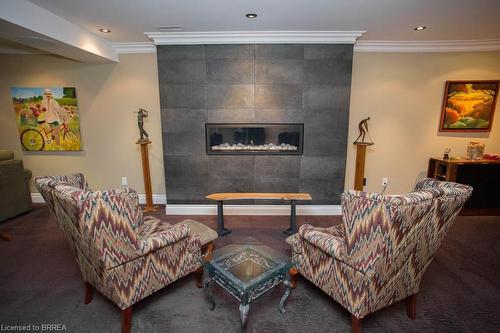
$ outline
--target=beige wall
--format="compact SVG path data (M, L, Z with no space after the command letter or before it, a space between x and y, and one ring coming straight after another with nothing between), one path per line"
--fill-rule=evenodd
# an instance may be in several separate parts
M354 57L349 136L348 142L352 143L358 134L357 124L363 118L370 116L370 132L375 145L367 149L365 177L367 178L366 191L381 192L381 177L389 176L389 186L386 193L397 193L409 191L417 179L425 176L429 157L441 157L446 147L451 147L451 156L465 156L467 142L474 140L486 143L486 151L500 153L500 115L497 110L491 133L475 134L442 134L438 132L438 126L444 89L445 80L500 79L500 52L472 52L470 53L355 53ZM349 143L346 176L346 188L352 188L354 181L355 147Z
M82 172L87 175L91 186L97 188L120 187L122 175L128 177L130 186L143 193L142 175L139 150L135 142L138 135L135 112L139 106L152 111L145 124L152 141L150 159L154 194L165 194L156 54L130 54L120 56L120 64L90 65L50 56L34 55L0 55L0 149L12 149L36 175L59 174L71 172ZM437 132L445 81L463 79L500 79L500 52L477 52L473 53L354 53L349 142L353 142L358 133L357 124L363 117L370 116L370 132L375 144L367 150L366 171L367 185L364 190L381 191L381 177L389 177L388 194L409 191L416 179L425 176L429 156L441 156L446 147L450 147L453 155L464 155L466 144L473 138L485 143L487 151L500 153L500 114L495 119L492 132L488 134L446 135ZM84 150L76 153L23 152L19 142L9 88L13 86L58 86L76 86L79 103ZM346 176L346 188L353 188L355 148L349 143Z
M139 146L135 143L138 137L137 116L133 112L142 107L151 111L144 125L153 141L150 150L150 160L154 194L165 194L162 145L161 138L159 96L155 54L120 55L120 64L85 64L53 56L37 55L0 55L0 149L14 150L17 157L22 157L25 166L33 171L34 176L63 174L73 172L83 172L88 178L90 185L95 188L121 187L121 176L128 177L129 186L144 194ZM12 86L75 86L79 105L83 146L83 152L23 152L19 141L9 88Z

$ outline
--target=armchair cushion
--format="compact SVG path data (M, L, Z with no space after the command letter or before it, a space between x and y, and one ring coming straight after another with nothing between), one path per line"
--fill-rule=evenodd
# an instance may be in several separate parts
M190 236L191 236L191 231L188 226L179 224L175 225L171 225L154 217L149 216L145 218L137 230L139 245L139 252L143 255L163 247L170 245Z

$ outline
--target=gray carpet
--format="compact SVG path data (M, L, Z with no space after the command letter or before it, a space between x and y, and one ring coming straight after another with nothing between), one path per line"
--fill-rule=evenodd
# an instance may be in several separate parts
M11 233L15 239L10 242L0 241L0 325L47 324L64 324L68 332L120 332L121 325L119 309L98 293L89 305L83 305L83 284L75 261L53 218L44 206L38 206L31 212L0 224L0 228ZM498 332L500 328L500 217L460 217L445 240L424 278L417 302L417 319L413 321L407 318L403 303L395 304L362 319L363 332ZM238 303L219 288L213 288L217 306L211 313L201 289L196 289L194 276L187 276L134 306L132 324L132 332L172 332L187 333L240 332ZM349 314L307 280L299 278L298 285L289 298L284 316L279 313L277 305L284 290L281 286L251 303L247 332L350 332ZM251 236L284 253L289 251L281 230L287 227L287 217L235 216L226 218L226 225L234 232L216 243L217 247L236 242L247 236ZM307 222L321 227L340 222L338 217L299 217L299 224ZM215 228L215 217L192 217ZM174 223L185 217L168 216L167 221Z

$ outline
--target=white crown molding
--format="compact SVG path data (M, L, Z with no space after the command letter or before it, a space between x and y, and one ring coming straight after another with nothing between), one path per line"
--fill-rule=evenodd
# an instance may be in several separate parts
M162 194L153 194L153 203L156 204L166 204L167 200L166 195ZM32 202L35 203L45 203L44 199L40 193L31 193ZM146 202L145 194L138 194L140 204L145 204Z
M495 51L500 50L500 39L489 39L487 40L447 40L425 41L356 41L354 48L354 52L463 52L486 51Z
M118 54L124 54L145 53L156 53L156 46L151 42L131 42L129 43L112 43L113 46Z
M356 41L354 47L354 52L457 52L496 51L500 51L500 40L496 39L490 40L466 40L444 41ZM120 43L111 43L118 54L129 54L156 53L156 45L196 44L232 43L232 42L210 42L206 40L188 41L185 39L181 42L176 43L173 39L168 39L169 43L138 42ZM0 48L0 54L49 54L40 50L25 50L10 48ZM234 37L233 43L250 43L252 42ZM321 43L316 40L304 41L294 43ZM174 33L166 33L162 32L158 33L146 33L148 34L170 35ZM279 42L268 41L268 43L293 43L283 41ZM255 41L253 43L267 43L262 41ZM323 42L335 44L335 42L327 42Z
M290 215L290 206L286 205L224 205L224 215ZM217 205L190 204L166 204L166 215L217 215ZM297 215L341 215L341 207L338 205L297 205Z
M146 35L153 41L155 45L173 45L196 44L252 44L256 43L309 44L354 44L356 40L365 32L363 31L216 31L212 32L145 32Z

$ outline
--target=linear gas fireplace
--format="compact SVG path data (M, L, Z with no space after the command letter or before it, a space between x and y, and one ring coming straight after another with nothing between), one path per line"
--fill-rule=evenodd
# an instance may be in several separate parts
M241 123L206 123L206 144L207 154L259 154L266 155L270 154L275 155L302 155L303 147L303 138L304 124L276 123L271 124Z

